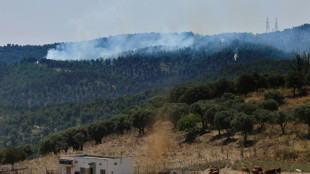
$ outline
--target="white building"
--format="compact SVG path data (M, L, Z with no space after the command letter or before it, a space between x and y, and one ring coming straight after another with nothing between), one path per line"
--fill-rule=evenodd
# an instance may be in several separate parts
M128 157L117 157L103 156L84 154L78 154L74 155L70 155L64 156L59 159L59 163L61 167L61 174L132 174L133 172L132 158Z

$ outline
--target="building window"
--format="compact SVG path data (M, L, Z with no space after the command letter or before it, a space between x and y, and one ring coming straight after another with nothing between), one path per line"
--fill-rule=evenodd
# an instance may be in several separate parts
M106 174L106 170L105 169L101 169L100 172L100 174Z
M73 163L73 161L71 160L61 160L63 159L59 160L59 164L68 165L72 165Z
M80 167L82 168L80 168L80 173L83 174L85 174L85 168Z

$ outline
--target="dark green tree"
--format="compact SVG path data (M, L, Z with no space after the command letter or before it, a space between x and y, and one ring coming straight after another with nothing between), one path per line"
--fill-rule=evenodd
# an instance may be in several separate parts
M168 99L167 101L167 97L163 96L157 96L153 97L145 102L155 108L160 108L164 105L163 104L167 103Z
M73 139L75 143L76 141L76 143L80 148L80 150L83 150L83 146L85 142L87 142L88 139L87 134L80 132L76 132L78 133L74 134Z
M259 91L259 89L264 88L268 88L268 82L266 78L264 78L266 77L256 72L254 73L251 74L251 75L254 81L254 84L257 95Z
M256 102L250 102L246 103L237 103L233 105L232 104L232 108L238 110L236 111L242 112L246 114L251 115L257 110L259 106L258 105Z
M102 142L102 138L109 133L108 132L107 124L109 124L109 121L97 121L99 122L95 122L91 124L87 127L87 130L89 138L95 140L96 145L97 144L101 144Z
M33 150L30 144L27 144L18 146L20 148L24 151L27 157L32 155L34 150L34 148Z
M230 134L229 129L231 129L231 124L230 124L233 118L233 114L235 114L230 110L223 110L225 111L220 111L215 114L214 119L214 127L218 130L218 134L221 135L221 129L225 129L227 131L228 135Z
M185 103L165 103L161 109L160 107L159 113L161 118L162 118L171 122L174 126L175 129L176 127L177 122L183 115L187 115L189 111L189 108L187 104Z
M214 118L216 113L224 109L220 106L216 104L212 104L214 105L210 106L210 108L206 110L206 111L202 117L202 123L206 126L202 126L206 128L209 127L206 125L210 124L214 126Z
M58 132L49 135L41 140L38 144L38 148L39 154L44 155L50 152L52 152L55 154L59 153L62 150L67 151L69 147L68 141L69 137L66 137L69 135L67 135L62 132Z
M284 97L280 92L273 90L275 91L271 91L264 94L264 98L265 100L272 99L276 101L277 101L277 102L279 106L284 104Z
M277 124L281 127L282 135L286 134L285 133L285 130L287 123L293 119L293 118L292 114L282 111L278 111L274 114L273 118L273 122Z
M225 93L220 97L222 98L216 99L216 102L220 104L220 105L225 107L230 108L234 105L244 103L244 99L242 97L234 95L235 94L229 93Z
M284 88L285 84L285 79L284 75L283 75L279 73L269 73L265 74L265 76L267 79L269 86L270 87L274 89L275 90L281 87L282 85Z
M294 98L296 95L295 93L296 89L301 89L303 87L304 83L304 75L300 72L295 71L292 71L288 72L288 73L286 77L286 87L288 88L292 88L292 94Z
M146 128L149 124L150 125L152 118L152 111L147 108L136 107L135 109L130 115L132 126L138 129L139 132L139 136L141 136L145 134L145 126Z
M251 132L253 129L255 120L254 116L245 114L245 113L240 112L235 114L233 120L231 121L231 125L235 131L241 131L243 135L244 140L243 142L245 146L247 143L247 134Z
M129 130L131 126L129 115L123 114L121 114L111 119L112 124L113 122L114 127L114 131L119 133L123 135L125 130Z
M234 85L233 81L230 81L224 78L223 78L219 80L214 83L214 96L216 97L220 97L225 93L233 93L235 92Z
M184 102L190 105L191 104L196 102L200 100L204 100L213 98L213 94L214 96L212 89L209 85L200 85L198 86L194 86L187 89L184 93L179 99L180 102Z
M255 82L252 76L247 74L243 74L239 76L236 83L236 87L240 94L243 94L245 96L250 92L255 90Z
M265 109L271 111L277 111L278 109L278 105L277 101L276 101L273 99L266 99L268 100L263 100L260 104L260 108Z
M303 106L299 106L294 109L294 117L305 123L309 125L310 128L310 105L301 105Z
M82 139L76 137L77 134L83 134L83 137L88 137L88 133L85 127L81 126L77 126L69 129L68 129L65 131L63 133L66 138L67 144L72 147L74 151L83 150L83 144L87 141L84 141L86 139L80 138ZM79 140L83 140L81 141Z
M190 86L186 84L181 84L183 85L179 85L175 86L172 90L171 89L169 93L168 100L172 103L178 103L180 98L191 86Z
M22 161L26 159L26 155L24 151L20 148L17 148L15 147L10 146L8 147L4 150L3 149L2 156L2 163L5 164L11 164L13 169L14 169L14 164L17 162Z
M192 132L198 129L197 125L200 121L201 123L201 116L196 114L191 114L193 115L185 115L180 118L177 124L177 128L179 131L183 131Z
M255 117L256 122L260 125L259 130L259 132L261 132L265 124L265 123L269 122L272 118L272 113L269 111L268 110L259 108L259 109L256 110L253 114Z
M297 52L293 52L294 56L294 58L291 62L290 66L293 71L302 73L303 74L307 74L309 72L310 64L310 52L308 53L306 53L305 51L301 54Z
M197 114L201 116L202 117L204 117L207 110L211 108L212 107L214 107L214 102L213 102L209 100L200 100L200 101L193 103L190 107L190 113ZM207 120L202 118L201 120L202 124L202 129L204 130L208 128L208 122Z

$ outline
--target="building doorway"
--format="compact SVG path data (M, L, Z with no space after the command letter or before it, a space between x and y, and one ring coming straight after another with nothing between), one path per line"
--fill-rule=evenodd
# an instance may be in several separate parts
M66 167L66 174L71 174L71 167Z
M96 163L89 163L90 171L90 173L88 174L96 174Z

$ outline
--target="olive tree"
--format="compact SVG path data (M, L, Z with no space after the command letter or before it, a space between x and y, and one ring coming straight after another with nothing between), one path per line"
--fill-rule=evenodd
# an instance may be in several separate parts
M230 124L233 118L233 112L229 110L223 110L225 111L220 111L215 114L214 119L214 126L218 131L218 135L221 135L221 129L225 129L227 132L229 136L229 129L231 129L231 124Z
M274 114L273 119L273 123L274 123L278 124L281 128L282 134L283 135L285 134L285 130L286 126L287 125L289 121L291 121L293 117L292 116L291 114L283 111L278 111Z
M294 109L294 114L295 118L296 118L309 125L310 128L310 105L301 105L303 106L299 106Z
M234 117L231 122L231 125L235 131L241 131L243 135L244 141L243 140L244 146L247 142L247 134L253 130L254 124L255 119L254 116L250 115L248 115L242 112L239 112L235 114Z
M284 103L284 96L279 92L274 90L269 92L268 92L264 94L264 99L266 100L271 99L275 100L278 104L279 105L283 105Z
M259 132L261 132L263 128L265 123L269 122L272 118L272 116L271 112L265 109L262 109L260 108L254 112L254 115L257 123L260 125Z

